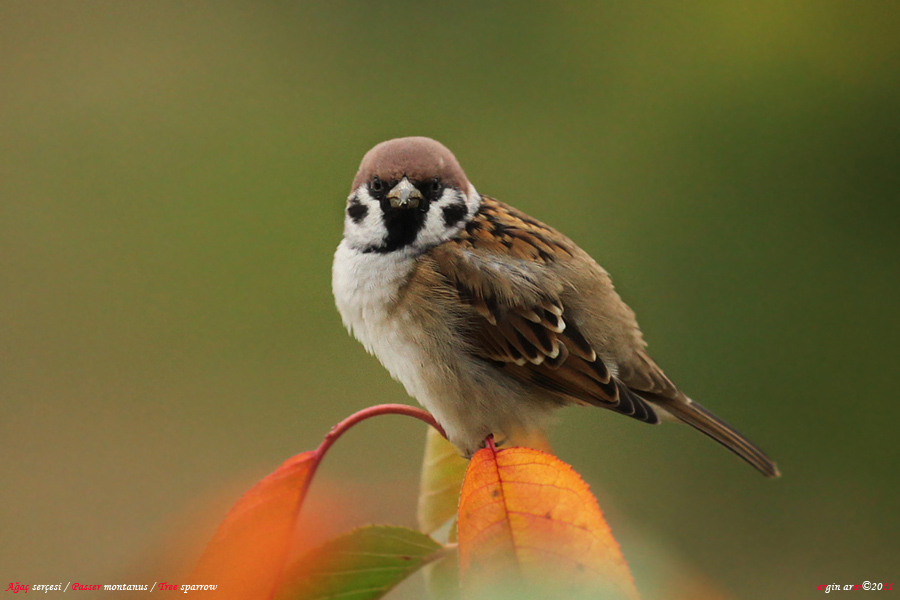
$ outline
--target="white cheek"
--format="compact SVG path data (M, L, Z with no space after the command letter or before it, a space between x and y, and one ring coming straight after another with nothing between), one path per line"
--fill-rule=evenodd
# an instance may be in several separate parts
M415 245L422 247L429 247L440 243L450 238L460 231L475 212L480 204L480 199L472 186L469 195L451 189L445 189L441 197L433 203L429 208L425 224L418 236ZM462 202L466 207L466 215L457 222L448 226L445 220L443 208Z
M348 206L354 197L362 206L366 207L367 211L362 219L355 222L345 210L344 229L344 238L352 247L361 248L366 248L379 245L383 242L387 234L381 215L381 209L378 201L374 199L361 187L352 194L348 200Z

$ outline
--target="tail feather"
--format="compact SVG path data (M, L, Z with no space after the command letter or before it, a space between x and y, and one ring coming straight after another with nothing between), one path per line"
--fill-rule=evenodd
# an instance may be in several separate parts
M772 478L779 477L780 473L775 462L770 459L762 450L714 414L699 404L682 395L677 401L667 398L659 403L663 409L708 436L728 449L757 469L764 475Z

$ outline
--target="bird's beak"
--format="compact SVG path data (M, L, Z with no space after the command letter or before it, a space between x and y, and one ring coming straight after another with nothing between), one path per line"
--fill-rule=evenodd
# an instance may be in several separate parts
M409 208L413 209L419 207L423 197L420 191L405 177L386 195L392 208Z

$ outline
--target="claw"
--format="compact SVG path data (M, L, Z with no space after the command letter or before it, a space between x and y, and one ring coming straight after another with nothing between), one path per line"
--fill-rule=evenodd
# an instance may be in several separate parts
M486 447L492 449L494 452L508 442L508 437L501 440L496 439L494 434L490 433L485 439L482 445L482 449Z

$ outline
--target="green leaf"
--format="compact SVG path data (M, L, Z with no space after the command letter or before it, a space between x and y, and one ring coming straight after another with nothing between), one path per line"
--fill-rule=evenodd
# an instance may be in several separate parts
M425 534L408 528L392 526L365 526L333 539L303 556L285 573L284 584L275 598L279 600L323 600L327 598L339 598L343 600L367 600L380 598L398 584L420 568L443 554L443 546Z
M456 517L460 491L467 467L468 461L460 456L457 449L434 429L428 428L425 451L420 482L420 489L417 514L420 530L432 534Z

